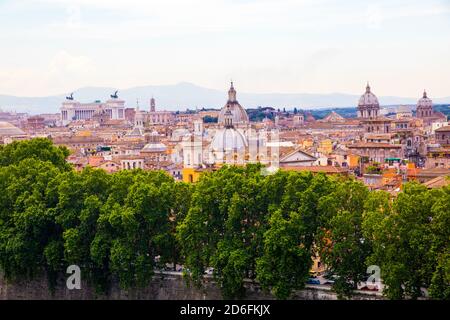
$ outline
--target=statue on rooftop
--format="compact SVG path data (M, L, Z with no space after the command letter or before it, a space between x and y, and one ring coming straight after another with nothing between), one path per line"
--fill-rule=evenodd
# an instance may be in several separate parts
M109 96L112 98L118 98L117 92L118 94L118 90L116 90L114 94Z
M66 99L69 100L74 100L73 96L73 92L69 95L71 96L66 96Z

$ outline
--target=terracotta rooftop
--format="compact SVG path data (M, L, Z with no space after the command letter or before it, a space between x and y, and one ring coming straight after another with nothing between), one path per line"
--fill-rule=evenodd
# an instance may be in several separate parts
M387 143L383 143L365 142L358 142L360 143L356 143L349 145L348 144L348 148L401 148L401 145L396 145Z
M331 174L348 173L348 169L346 168L331 166L289 166L285 167L281 167L282 170L291 171L308 171L316 173L322 172Z
M443 168L435 167L437 168L424 169L417 173L417 175L422 176L434 175L439 176L449 176L450 174L450 168Z
M439 176L437 177L432 179L424 183L423 183L426 187L430 189L434 188L438 188L446 186L450 184L450 176Z

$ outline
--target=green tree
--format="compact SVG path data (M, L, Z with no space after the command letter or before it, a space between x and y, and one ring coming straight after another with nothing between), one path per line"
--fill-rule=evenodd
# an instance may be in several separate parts
M450 187L446 186L440 190L433 193L436 200L435 200L431 210L432 210L433 217L431 222L432 242L432 258L434 262L434 270L432 276L430 287L430 294L432 298L450 300L450 205Z
M385 286L383 293L391 299L401 299L407 297L416 298L422 295L421 288L429 286L436 263L435 254L432 249L434 236L431 227L433 219L437 193L442 191L429 191L422 185L416 183L404 184L403 192L400 193L390 209L386 202L376 210L368 213L364 228L366 236L372 239L374 251L368 262L380 265L382 281Z
M52 144L52 141L46 138L33 138L35 139L20 141L15 141L1 148L0 149L0 166L7 166L12 164L16 164L22 160L32 158L43 161L48 161L57 167L63 170L68 170L72 167L64 160L69 156L69 151L66 147L62 146L57 147Z
M250 165L245 168L231 167L226 166L214 173L204 175L196 185L192 198L191 207L184 221L178 226L177 237L182 249L189 278L197 285L201 285L204 273L207 267L214 267L214 276L221 286L223 295L228 298L242 297L244 290L244 278L256 278L256 258L260 253L262 246L262 240L269 203L265 184L260 165Z
M309 247L305 245L307 229L302 220L300 214L292 212L288 218L284 218L281 210L276 210L271 216L269 220L269 228L264 235L264 252L262 256L257 259L257 278L264 289L270 289L277 298L282 299L288 299L293 290L302 289L309 275L309 271L312 265L311 255L311 251Z
M46 186L58 175L59 170L50 163L35 159L25 159L15 164L0 168L0 183L2 192L0 194L0 265L7 278L12 279L30 278L43 271L50 271L54 265L55 259L54 253L55 246L53 242L57 236L56 228L53 211L48 206L49 201L46 192Z
M322 223L321 231L317 233L318 239L318 245L320 252L320 256L325 264L336 274L337 278L333 286L339 297L350 296L353 290L357 288L357 284L365 278L367 268L365 262L367 258L371 253L371 243L363 237L362 226L364 205L369 193L368 189L361 183L353 180L349 180L338 184L333 192L327 196L323 197L319 200L319 205L321 213Z

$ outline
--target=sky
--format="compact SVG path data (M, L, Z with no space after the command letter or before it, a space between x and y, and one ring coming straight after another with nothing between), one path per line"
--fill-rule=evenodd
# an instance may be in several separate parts
M189 82L209 88L227 91L231 78L239 91L257 93L344 93L359 94L364 92L367 80L377 95L390 96L419 97L425 88L431 97L450 96L450 0L384 0L378 1L348 0L125 0L0 0L0 93L22 96L44 96L64 93L88 86L103 86L123 89L136 86L175 84L181 82Z

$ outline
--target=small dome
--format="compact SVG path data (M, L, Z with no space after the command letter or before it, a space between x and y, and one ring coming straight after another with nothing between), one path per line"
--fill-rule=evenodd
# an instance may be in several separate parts
M22 130L8 122L4 122L0 121L0 136L16 136L25 135L25 131L24 133Z
M423 97L418 100L417 107L432 107L432 101L431 99L427 97L427 94L424 90Z
M366 92L360 97L358 105L359 107L372 106L379 107L379 103L377 97L370 91L370 87L367 83Z
M162 143L158 142L156 143L152 143L146 144L142 150L140 151L145 152L164 152L167 150L167 146Z
M212 150L215 151L220 152L236 150L236 151L244 149L247 145L246 139L243 134L239 131L233 128L226 128L217 131L212 141L211 146Z
M218 124L224 126L225 124L225 113L229 110L232 115L232 123L235 125L248 124L249 120L248 116L245 110L239 103L236 99L236 91L233 86L233 82L231 82L231 86L228 92L228 99L227 103L221 110L218 117Z

